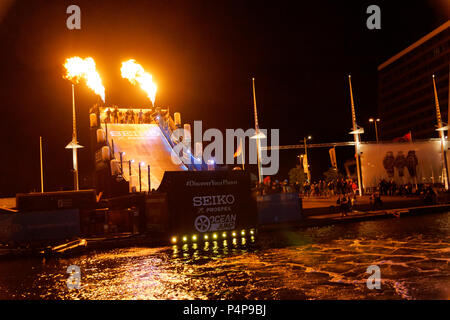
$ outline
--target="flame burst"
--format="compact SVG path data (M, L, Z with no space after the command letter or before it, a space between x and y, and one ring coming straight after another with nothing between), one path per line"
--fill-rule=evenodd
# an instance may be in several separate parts
M152 80L152 75L146 72L145 72L144 68L133 59L131 59L125 62L122 62L121 73L122 77L127 79L134 85L139 84L141 88L146 92L148 97L152 102L154 106L157 88L156 84Z
M95 61L90 57L83 59L79 57L72 57L65 60L64 66L68 73L63 77L78 84L81 78L85 79L87 86L93 90L96 94L100 96L104 103L105 101L105 89L103 85L99 74L96 69Z

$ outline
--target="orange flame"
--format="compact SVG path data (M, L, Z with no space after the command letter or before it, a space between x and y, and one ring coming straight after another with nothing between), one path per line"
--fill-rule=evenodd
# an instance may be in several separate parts
M84 80L85 78L87 86L91 89L98 95L102 98L103 102L105 102L105 89L103 85L99 74L96 69L95 61L90 57L83 59L79 57L72 57L65 60L64 66L67 72L64 78L74 82L74 83L78 83L82 77Z
M146 72L145 72L144 68L133 59L131 59L125 62L122 62L121 73L122 77L127 79L134 85L139 84L141 88L146 92L148 97L152 102L154 106L156 96L157 86L152 79L152 75Z

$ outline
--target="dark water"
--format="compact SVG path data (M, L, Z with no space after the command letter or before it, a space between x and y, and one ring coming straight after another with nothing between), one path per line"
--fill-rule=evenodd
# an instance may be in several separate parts
M293 231L260 234L257 243L243 245L239 243L216 243L156 248L131 248L92 253L72 258L43 260L32 259L0 262L0 299L7 299L450 299L450 213L373 221ZM381 272L381 289L369 290L366 285L367 274L366 270L369 265L379 265ZM71 265L78 265L81 270L81 289L67 289L66 282L68 275L65 270Z

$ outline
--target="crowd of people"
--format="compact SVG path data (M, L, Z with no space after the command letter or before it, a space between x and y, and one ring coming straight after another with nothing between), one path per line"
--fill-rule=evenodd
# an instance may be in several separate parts
M321 180L317 182L310 183L306 180L301 186L298 184L295 185L297 191L307 197L315 196L318 197L329 197L337 195L344 195L349 194L356 195L358 188L357 182L351 179L346 179L342 178L340 179L331 180L329 181Z
M105 117L104 122L109 123L132 124L136 124L151 123L152 119L152 112L148 111L144 113L142 109L138 112L133 111L131 108L126 111L121 111L116 107L112 109L108 108L105 113Z
M108 123L123 124L148 124L154 122L156 117L161 113L163 120L167 121L169 116L168 112L160 112L161 110L156 109L155 111L146 109L145 113L141 108L139 112L132 109L128 109L124 111L116 106L112 108L107 108L105 112L104 119L102 116L102 122ZM92 112L97 113L97 110L92 110Z
M413 184L409 182L404 184L398 184L393 180L388 181L383 178L379 183L377 188L380 194L386 196L393 196L398 195L396 196L419 195L424 194L432 186L429 184ZM443 189L443 185L439 184L435 184L434 187L437 189Z
M291 193L295 191L295 190L292 185L290 185L287 179L283 181L276 180L272 182L270 179L266 179L263 183L259 184L258 182L256 185L256 190L257 188L259 194L262 195L268 194L283 193Z

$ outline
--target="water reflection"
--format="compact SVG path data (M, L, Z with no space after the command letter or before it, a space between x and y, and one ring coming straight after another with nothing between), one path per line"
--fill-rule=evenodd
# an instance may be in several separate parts
M450 240L449 235L450 213L425 216L365 222L335 226L259 234L257 242L248 235L242 237L240 233L234 237L210 239L206 241L188 242L161 248L126 248L93 253L72 258L43 260L29 259L0 262L0 299L7 299L450 299ZM379 265L382 273L382 290L370 290L366 288L367 267L373 264ZM66 268L72 264L81 268L81 290L68 290L66 286Z

